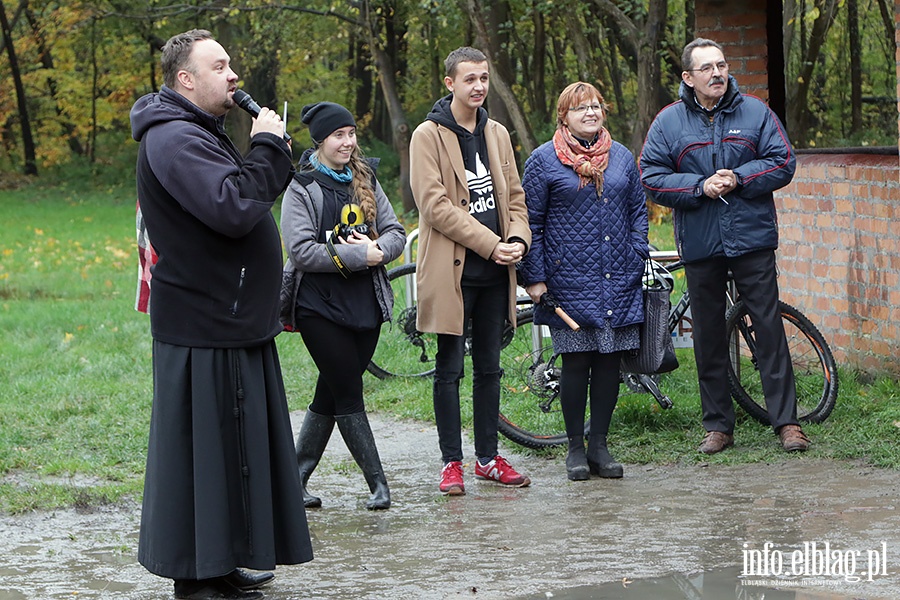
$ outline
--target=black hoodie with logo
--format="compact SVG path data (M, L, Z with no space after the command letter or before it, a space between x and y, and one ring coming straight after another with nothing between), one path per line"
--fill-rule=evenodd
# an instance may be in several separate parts
M484 132L488 119L487 111L483 108L478 109L475 129L471 132L457 123L450 109L453 95L449 94L436 102L426 119L447 127L457 134L465 168L470 192L469 213L482 224L500 236L499 216L494 195L490 169L487 159L487 148ZM490 285L502 280L506 275L506 268L483 258L468 248L462 278L463 285Z

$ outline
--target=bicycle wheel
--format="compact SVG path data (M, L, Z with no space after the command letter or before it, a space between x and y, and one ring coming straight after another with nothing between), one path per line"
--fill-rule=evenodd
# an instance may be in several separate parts
M370 373L381 379L395 376L414 377L431 376L434 372L434 361L437 348L437 334L419 332L416 328L415 273L416 263L406 263L390 269L388 275L394 296L393 320L382 325L381 333L374 355L367 368Z
M509 327L508 336L509 341L501 351L501 366L502 370L499 424L499 431L510 440L525 447L536 449L566 444L567 440L565 426L559 400L559 378L561 370L561 359L554 354L549 337L543 337L540 326L533 327L533 308L526 308L517 314L518 326L514 332ZM588 418L585 435L589 425Z
M797 415L800 422L817 423L824 421L834 408L838 391L838 375L834 359L829 347L819 331L800 311L781 301L780 308L795 378L797 401ZM738 301L727 313L726 322L731 358L728 369L732 395L736 402L753 417L764 424L770 424L758 369L754 328L743 301Z

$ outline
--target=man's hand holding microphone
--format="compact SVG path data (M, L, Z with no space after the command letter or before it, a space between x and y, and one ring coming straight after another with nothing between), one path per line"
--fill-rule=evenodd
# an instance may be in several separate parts
M252 137L259 133L263 132L272 133L282 137L286 141L290 144L292 138L285 132L285 125L278 113L266 107L262 107L254 101L252 97L242 90L238 89L233 93L233 99L237 105L254 117L250 135Z

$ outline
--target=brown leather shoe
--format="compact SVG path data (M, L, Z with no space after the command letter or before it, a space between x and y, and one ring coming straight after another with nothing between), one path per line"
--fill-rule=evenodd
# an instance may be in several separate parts
M805 451L809 448L810 442L809 438L805 435L799 425L785 425L778 429L778 433L782 447L787 452L792 452Z
M722 432L714 431L709 431L706 434L699 447L699 452L706 454L714 454L734 445L734 436L730 434L726 434Z

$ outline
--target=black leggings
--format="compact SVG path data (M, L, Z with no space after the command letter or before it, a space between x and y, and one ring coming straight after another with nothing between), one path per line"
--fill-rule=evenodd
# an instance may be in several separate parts
M314 398L309 408L315 413L329 416L353 414L364 411L362 376L375 350L380 334L380 328L361 331L352 330L325 319L303 317L296 324L304 342L319 371Z
M560 399L567 435L569 437L583 436L589 381L590 385L591 434L607 435L609 428L612 414L617 402L619 384L621 352L602 354L598 352L575 352L562 354L562 369L560 385Z

